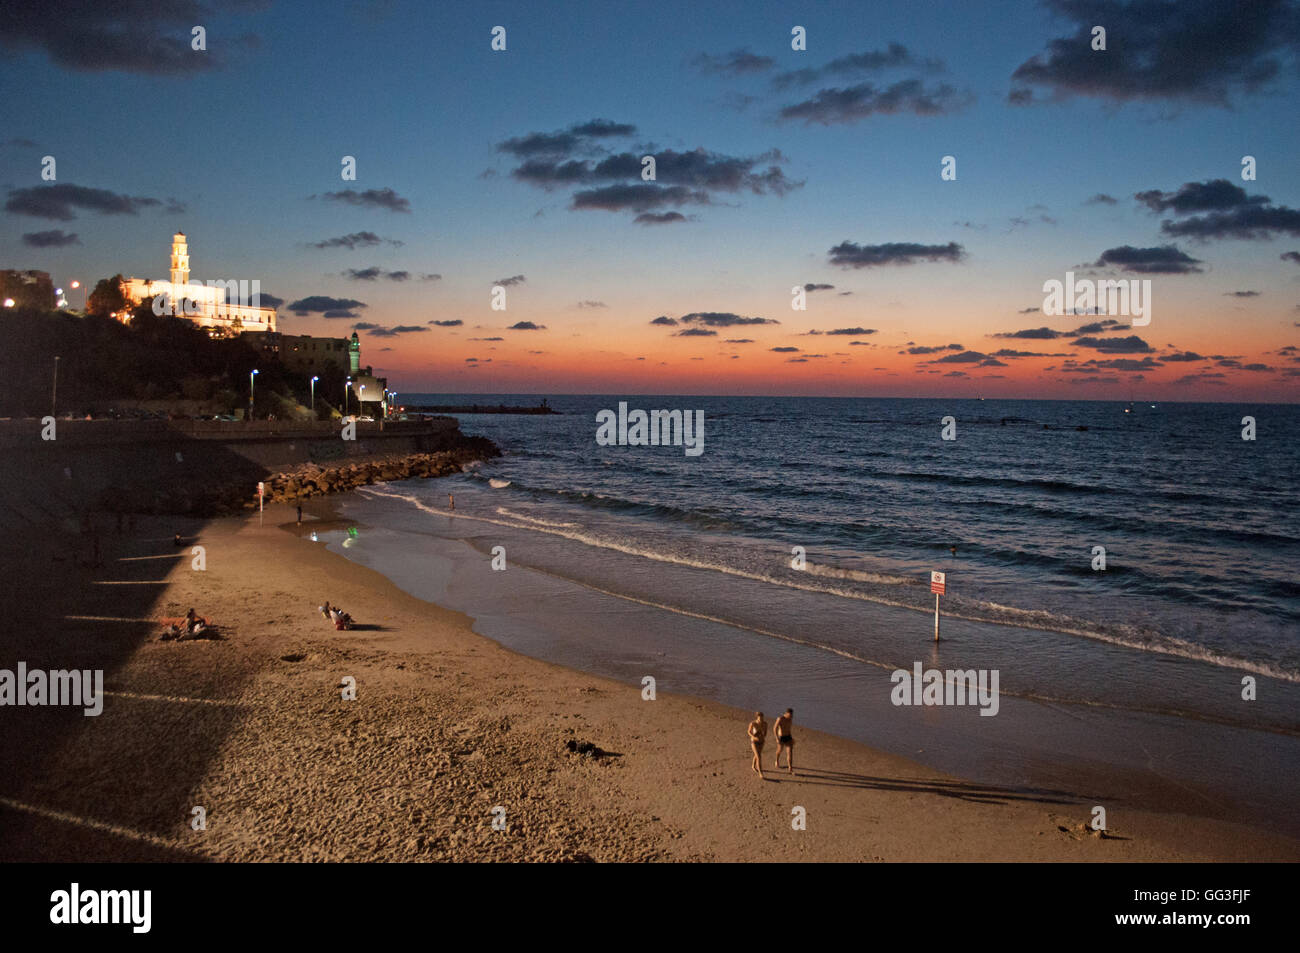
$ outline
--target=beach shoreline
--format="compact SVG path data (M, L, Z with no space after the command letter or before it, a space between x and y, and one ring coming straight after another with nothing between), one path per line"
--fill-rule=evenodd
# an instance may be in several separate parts
M101 569L66 566L33 578L24 605L25 637L12 641L7 660L90 664L96 657L85 645L114 646L103 716L25 708L2 712L16 730L5 758L0 806L0 856L13 860L131 860L304 861L308 860L1071 861L1247 861L1300 859L1296 841L1238 823L1112 806L1107 833L1090 831L1091 803L1079 793L969 783L861 744L796 726L796 778L771 771L772 740L764 750L768 781L753 776L744 730L751 713L701 699L661 692L649 702L640 688L514 653L474 631L472 619L409 595L383 576L311 542L309 532L339 527L332 497L307 501L301 530L289 505L269 505L261 527L256 516L207 522L147 517L134 534L108 540ZM183 614L191 605L217 622L222 641L159 642L156 624L135 620ZM6 543L3 559L32 567L68 545L53 536L27 547ZM361 625L337 632L315 610L325 599L345 607ZM177 556L168 529L185 524L187 548ZM194 570L189 543L204 546L206 568ZM606 756L570 752L568 743L597 745ZM341 698L347 676L356 679L356 701ZM194 807L203 807L205 830L194 830Z

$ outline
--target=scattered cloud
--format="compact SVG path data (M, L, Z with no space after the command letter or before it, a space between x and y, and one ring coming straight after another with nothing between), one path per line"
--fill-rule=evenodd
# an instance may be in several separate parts
M58 183L49 185L10 189L4 210L14 213L53 220L68 221L76 219L75 208L107 215L118 214L137 215L140 209L159 206L163 203L157 198L123 195L106 190L65 183Z
M1137 248L1127 245L1105 250L1092 267L1116 266L1123 271L1144 274L1186 274L1199 273L1203 270L1197 267L1202 261L1193 258L1172 245L1146 248Z
M60 229L27 233L22 234L22 240L25 245L34 248L57 248L81 243L76 233L66 233Z
M361 191L349 188L340 191L323 193L323 198L329 201L360 207L383 209L394 212L410 213L410 202L390 188L372 189Z
M393 247L401 247L405 243L396 239L383 238L370 231L362 231L310 243L310 247L320 249L343 248L354 250L359 247L370 247L387 244Z
M913 78L899 81L885 88L880 88L870 83L863 83L845 88L823 88L811 98L782 108L777 115L782 121L803 121L806 125L815 124L829 125L854 122L877 115L911 114L921 116L937 116L958 111L973 102L973 96L945 83L927 89L921 80Z
M1286 0L1266 0L1243 7L1237 0L1135 0L1098 4L1084 0L1046 0L1046 6L1059 17L1074 22L1069 34L1049 40L1045 50L1022 63L1014 72L1009 100L1015 104L1033 103L1035 88L1055 100L1081 95L1118 103L1133 101L1177 101L1228 106L1235 94L1254 93L1266 87L1282 70L1282 59L1296 45L1296 11ZM1099 22L1107 29L1108 49L1103 53L1092 50L1092 29Z
M829 250L829 260L832 265L855 268L910 264L920 260L958 262L965 256L965 250L960 244L953 242L943 245L926 245L915 243L889 243L878 245L859 245L847 240Z

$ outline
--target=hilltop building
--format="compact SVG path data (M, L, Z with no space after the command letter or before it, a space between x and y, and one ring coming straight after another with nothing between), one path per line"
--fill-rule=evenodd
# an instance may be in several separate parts
M123 281L123 293L133 308L149 297L163 296L175 306L175 314L193 321L217 337L233 335L246 331L275 332L277 315L276 308L258 306L256 300L261 291L259 281L210 280L206 283L191 281L187 238L182 231L173 236L169 281L128 278Z

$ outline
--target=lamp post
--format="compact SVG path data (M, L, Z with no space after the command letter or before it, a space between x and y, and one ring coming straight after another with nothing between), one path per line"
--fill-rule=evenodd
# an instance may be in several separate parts
M53 382L52 389L52 404L51 417L57 417L57 387L58 369L60 357L55 355L54 360Z
M311 387L311 403L310 407L314 420L314 385L319 380L319 376L313 376L310 381Z
M348 404L351 381L351 377L347 377L345 383L345 411L344 416L346 417L348 413Z
M250 392L248 418L250 422L253 418L254 402L254 381L255 377L260 371L254 368L250 373Z
M360 385L359 402L359 415L364 417L364 392L366 388L365 385Z

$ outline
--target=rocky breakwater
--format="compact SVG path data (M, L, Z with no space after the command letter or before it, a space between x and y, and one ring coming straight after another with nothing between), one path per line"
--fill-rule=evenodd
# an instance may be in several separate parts
M461 435L450 449L426 452L382 454L358 458L345 458L330 464L305 463L279 472L249 476L206 473L204 478L172 481L165 485L151 484L130 487L114 486L101 497L98 508L109 511L175 514L209 517L233 515L258 508L256 482L265 483L266 503L291 503L332 493L344 492L369 484L418 478L434 478L461 472L470 463L500 456L500 450L487 438Z
M290 471L273 474L266 479L266 500L270 503L292 503L305 499L332 493L345 492L361 486L417 478L435 478L461 472L468 463L501 455L489 441L483 440L487 448L460 448L448 451L409 454L329 466L308 464ZM244 508L256 508L256 500L244 502Z

